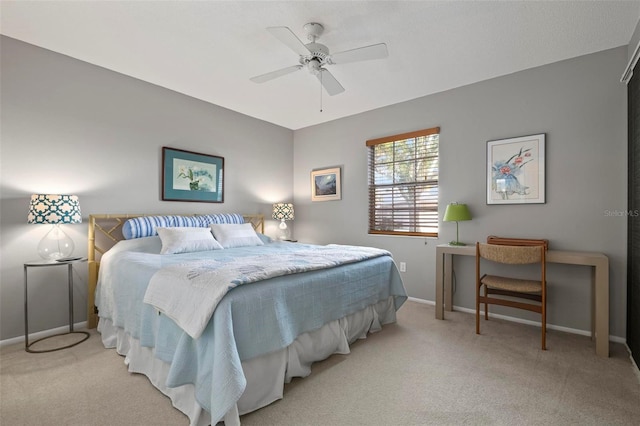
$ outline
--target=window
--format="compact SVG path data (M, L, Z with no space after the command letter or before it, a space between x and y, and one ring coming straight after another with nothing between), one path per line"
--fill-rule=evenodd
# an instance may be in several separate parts
M367 141L369 173L369 234L421 236L438 237L438 219L439 127L376 139Z

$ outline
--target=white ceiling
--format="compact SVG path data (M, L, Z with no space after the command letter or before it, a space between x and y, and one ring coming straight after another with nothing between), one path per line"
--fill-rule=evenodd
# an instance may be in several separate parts
M0 32L5 35L164 87L257 118L294 130L536 66L628 44L640 15L640 1L260 1L78 1L1 1ZM346 89L344 93L331 97L321 91L318 79L303 70L260 85L249 81L250 77L297 64L297 55L264 29L271 26L287 26L306 43L303 25L308 22L319 22L325 26L325 32L319 41L335 52L382 42L388 44L388 59L329 66L330 71Z

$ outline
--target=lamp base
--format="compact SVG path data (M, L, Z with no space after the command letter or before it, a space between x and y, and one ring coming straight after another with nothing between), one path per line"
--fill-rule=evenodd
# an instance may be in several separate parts
M282 219L280 224L279 225L279 232L278 239L282 241L284 241L290 239L290 232L284 220L285 219Z
M74 247L73 240L66 234L60 228L56 223L52 228L38 244L38 252L41 257L46 260L55 260L61 258L69 257L73 253Z
M451 241L450 243L449 241L449 245L454 246L465 246L468 245L462 242L456 241Z

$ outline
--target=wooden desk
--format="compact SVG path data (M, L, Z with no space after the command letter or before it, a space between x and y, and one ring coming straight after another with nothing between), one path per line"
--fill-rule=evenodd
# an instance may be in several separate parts
M592 267L592 277L591 336L595 342L597 355L603 357L609 357L609 261L607 256L601 253L548 250L546 254L547 263L583 265ZM444 319L444 310L452 311L453 304L452 283L452 255L475 256L475 245L461 246L452 246L448 244L443 244L436 247L436 319Z

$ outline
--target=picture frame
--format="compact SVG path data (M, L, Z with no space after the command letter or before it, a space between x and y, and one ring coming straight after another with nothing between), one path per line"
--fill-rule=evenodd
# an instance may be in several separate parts
M487 141L487 165L486 190L487 204L538 204L546 202L545 179L545 134L536 134L534 135Z
M224 158L217 156L167 147L162 147L162 201L179 201L220 203L224 202Z
M330 168L311 170L311 198L312 202L319 201L333 201L341 199L341 167L334 167Z

